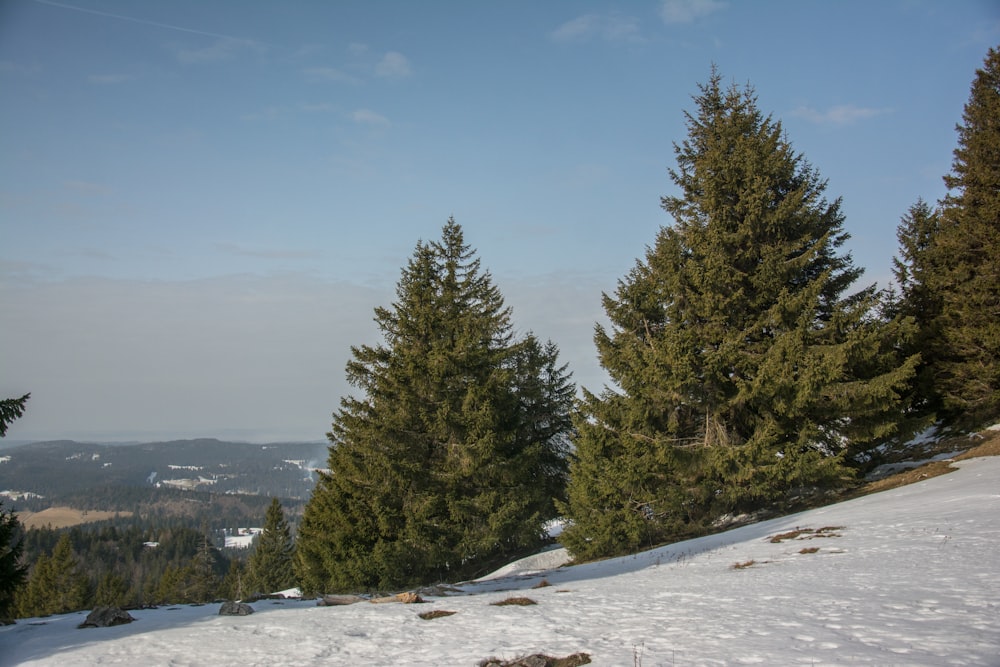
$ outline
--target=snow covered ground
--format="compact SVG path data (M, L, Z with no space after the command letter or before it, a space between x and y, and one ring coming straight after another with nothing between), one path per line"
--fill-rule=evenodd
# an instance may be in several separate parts
M492 577L459 586L462 592L415 605L362 603L319 608L314 601L263 601L252 604L258 613L245 617L219 617L217 604L131 612L139 620L121 627L78 630L85 613L22 621L0 629L0 665L209 665L474 665L489 656L508 658L539 652L559 656L585 651L595 664L650 667L662 665L977 665L1000 666L1000 456L961 462L959 471L895 490L618 559L572 567L560 567L558 550L508 567ZM536 600L534 606L491 606L515 594ZM454 615L423 621L417 614L436 609L454 611ZM544 578L552 585L533 589Z

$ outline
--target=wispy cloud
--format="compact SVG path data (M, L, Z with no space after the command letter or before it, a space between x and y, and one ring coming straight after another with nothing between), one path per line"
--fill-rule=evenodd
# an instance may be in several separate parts
M103 184L80 180L68 180L63 183L64 187L69 190L78 194L89 196L106 196L112 194L112 188Z
M43 67L36 63L29 65L8 60L0 60L0 73L10 73L25 76L32 76L40 72Z
M280 248L251 248L235 243L220 243L216 245L216 249L220 251L231 255L264 259L286 260L289 259L297 260L302 259L316 259L321 256L317 251L296 249Z
M224 37L207 46L200 48L178 48L176 52L177 60L184 64L195 64L209 62L215 62L232 59L239 53L247 49L255 49L259 46L255 41Z
M34 0L36 3L59 8L137 24L169 30L173 31L237 41L250 41L224 34L156 21L149 20L123 14L107 12L49 0ZM132 5L137 7L141 5Z
M336 105L329 103L303 103L298 107L301 111L309 113L319 113L336 111L337 109Z
M854 105L838 105L825 110L820 110L807 106L801 106L791 112L791 116L801 118L817 124L842 126L851 124L864 119L891 113L892 109L859 107Z
M354 122L367 125L387 127L390 125L390 121L384 116L368 109L358 109L351 113L351 118Z
M558 42L586 41L594 39L600 39L610 42L639 42L643 41L638 25L638 21L633 17L619 14L585 14L563 24L550 33L551 39Z
M358 79L340 69L331 67L310 67L302 71L309 81L316 82L321 82L330 81L334 82L357 83Z
M399 52L391 51L385 54L375 67L376 76L388 78L401 78L409 76L411 72L410 64L407 58Z
M717 0L663 0L660 11L660 15L663 21L668 24L689 23L726 7L727 3Z
M131 75L123 74L107 74L95 75L97 74L88 76L88 82L97 85L114 85L126 82L135 78Z

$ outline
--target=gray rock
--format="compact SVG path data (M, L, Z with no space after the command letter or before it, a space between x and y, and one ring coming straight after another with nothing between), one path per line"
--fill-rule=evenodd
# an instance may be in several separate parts
M244 616L254 613L254 609L248 604L240 602L228 601L223 603L219 611L219 615Z
M127 612L117 607L98 607L91 611L84 622L79 625L78 628L108 627L130 623L136 620Z

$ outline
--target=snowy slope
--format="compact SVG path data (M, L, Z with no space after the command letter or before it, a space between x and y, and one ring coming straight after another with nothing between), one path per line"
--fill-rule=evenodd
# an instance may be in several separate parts
M132 612L138 622L116 628L76 630L85 614L52 617L0 629L0 665L38 665L472 665L489 656L509 658L537 652L560 656L586 650L596 665L901 665L1000 665L1000 456L962 462L957 472L887 492L615 560L539 572L535 569L556 566L560 554L550 551L538 561L523 562L493 577L462 585L463 594L432 598L423 605L361 603L343 607L317 607L313 601L257 602L254 616L217 617L218 605ZM537 600L534 606L490 606L514 594ZM452 610L455 615L426 621L416 614L433 609ZM776 543L768 538L797 529L812 529ZM552 586L532 589L544 577Z

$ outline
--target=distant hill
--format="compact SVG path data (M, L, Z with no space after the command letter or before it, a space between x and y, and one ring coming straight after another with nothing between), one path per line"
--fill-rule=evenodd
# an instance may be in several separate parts
M66 441L37 442L0 450L0 490L15 506L36 511L55 505L81 506L80 498L91 495L96 499L110 495L106 489L131 489L126 495L135 498L137 490L202 492L217 495L271 496L300 500L308 497L315 483L314 469L325 466L327 447L324 443L247 444L208 439L196 439L121 445L112 445ZM84 509L118 509L111 507L80 507Z

